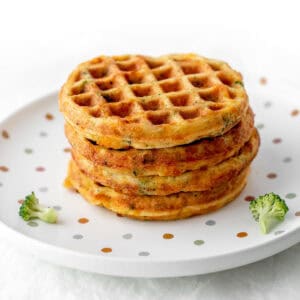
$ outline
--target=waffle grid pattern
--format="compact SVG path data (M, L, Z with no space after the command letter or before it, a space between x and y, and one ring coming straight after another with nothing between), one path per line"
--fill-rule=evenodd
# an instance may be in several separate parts
M147 122L156 125L176 123L206 115L210 111L220 110L227 106L239 96L238 90L242 88L240 75L229 67L226 63L202 58L198 56L172 55L157 58L129 55L124 56L102 57L95 58L87 64L83 64L76 72L75 81L70 90L70 95L73 102L84 109L94 118L106 118L115 116L128 119L130 123Z

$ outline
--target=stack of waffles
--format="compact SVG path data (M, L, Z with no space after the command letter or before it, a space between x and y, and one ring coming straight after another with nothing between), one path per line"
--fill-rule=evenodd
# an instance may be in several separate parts
M65 133L72 147L72 157L65 182L66 187L76 189L86 200L95 205L103 206L121 215L144 220L166 220L179 219L210 212L220 208L236 198L245 187L251 163L259 149L259 135L254 126L254 118L243 83L241 75L224 62L207 58L193 54L176 54L157 57L137 55L101 56L81 64L72 72L61 90L59 100L60 109L65 119Z

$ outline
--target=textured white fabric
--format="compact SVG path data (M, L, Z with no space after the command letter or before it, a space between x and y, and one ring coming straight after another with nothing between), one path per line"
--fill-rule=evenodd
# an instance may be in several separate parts
M282 253L257 263L231 270L207 275L169 279L141 279L119 278L83 272L62 267L58 267L44 262L35 257L22 253L22 249L17 249L8 243L0 242L0 300L14 300L41 299L45 300L62 299L67 300L84 299L95 300L114 299L118 300L127 299L143 300L152 299L176 299L181 300L216 299L220 300L231 299L271 300L284 299L299 299L300 253L300 244L297 245Z
M112 0L104 2L96 1L29 1L8 1L1 3L0 16L0 61L1 103L0 120L19 107L39 96L59 88L72 68L79 62L102 53L123 53L130 52L163 53L185 51L192 51L227 60L244 73L250 61L252 71L259 75L277 74L287 82L299 84L300 73L299 10L296 1L275 2L271 1L200 1L159 1L161 8L156 1L120 1ZM220 299L273 299L298 299L300 291L300 243L280 254L257 263L236 269L213 274L185 278L167 279L139 279L117 278L78 271L56 266L43 262L9 243L2 238L0 242L0 300L75 299L135 299L189 299Z

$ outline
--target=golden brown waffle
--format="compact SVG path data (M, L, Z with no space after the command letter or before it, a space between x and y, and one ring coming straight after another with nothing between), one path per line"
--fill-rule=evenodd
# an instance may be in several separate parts
M206 214L222 207L236 198L246 185L247 176L249 172L249 168L246 169L236 177L224 184L207 191L201 192L180 193L167 196L130 196L119 193L110 188L99 185L94 182L78 169L75 163L71 161L69 167L68 176L65 182L66 187L75 189L90 203L96 205L103 206L110 210L122 215L133 218L145 220L172 220L181 219L196 215Z
M124 172L137 176L149 176L153 175L164 176L177 176L187 171L207 168L223 161L236 154L240 149L250 138L253 132L254 124L253 112L249 109L246 115L238 125L223 135L214 138L206 139L187 145L161 149L154 149L138 150L133 148L123 151L110 149L97 145L93 142L85 138L74 130L71 125L65 124L65 133L71 145L75 152L83 156L88 160L93 162L93 164L113 169L120 173Z
M179 54L177 55L168 55L154 58L140 55L109 56L101 56L79 65L71 74L61 90L59 100L61 109L67 122L84 136L104 147L118 149L133 147L138 149L165 148L189 143L207 137L217 136L225 133L237 124L248 108L248 99L242 83L241 75L224 62L210 59L193 54Z
M255 130L250 140L245 144L237 155L226 160L216 165L206 169L200 169L186 172L178 176L135 176L130 173L119 173L115 170L110 168L99 166L95 166L92 161L88 160L73 150L72 154L74 160L79 168L93 180L105 186L111 187L118 192L130 195L167 195L180 192L185 192L202 191L210 189L226 182L237 176L243 169L247 168L256 155L259 145L259 137L257 131Z

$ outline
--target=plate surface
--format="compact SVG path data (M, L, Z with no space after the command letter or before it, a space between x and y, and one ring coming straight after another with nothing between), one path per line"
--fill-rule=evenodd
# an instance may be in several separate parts
M300 131L300 113L296 110L299 105L296 100L300 97L291 91L291 87L283 89L281 85L265 86L251 83L251 104L256 114L256 124L260 131L262 143L259 153L252 167L252 171L246 188L237 200L215 213L184 220L168 222L145 222L127 219L101 208L89 205L78 194L64 189L62 185L69 157L69 146L64 136L63 127L63 119L58 110L56 93L44 97L17 112L1 124L0 151L0 223L6 238L19 246L21 250L29 251L41 258L54 263L88 271L121 276L146 277L164 277L183 276L213 272L247 264L264 258L283 250L300 241L300 154L300 143L294 138ZM268 235L260 234L258 225L253 220L248 210L249 199L272 191L285 198L290 209L285 221ZM30 191L35 191L41 202L59 210L59 223L52 225L38 221L24 222L18 215L19 203Z

